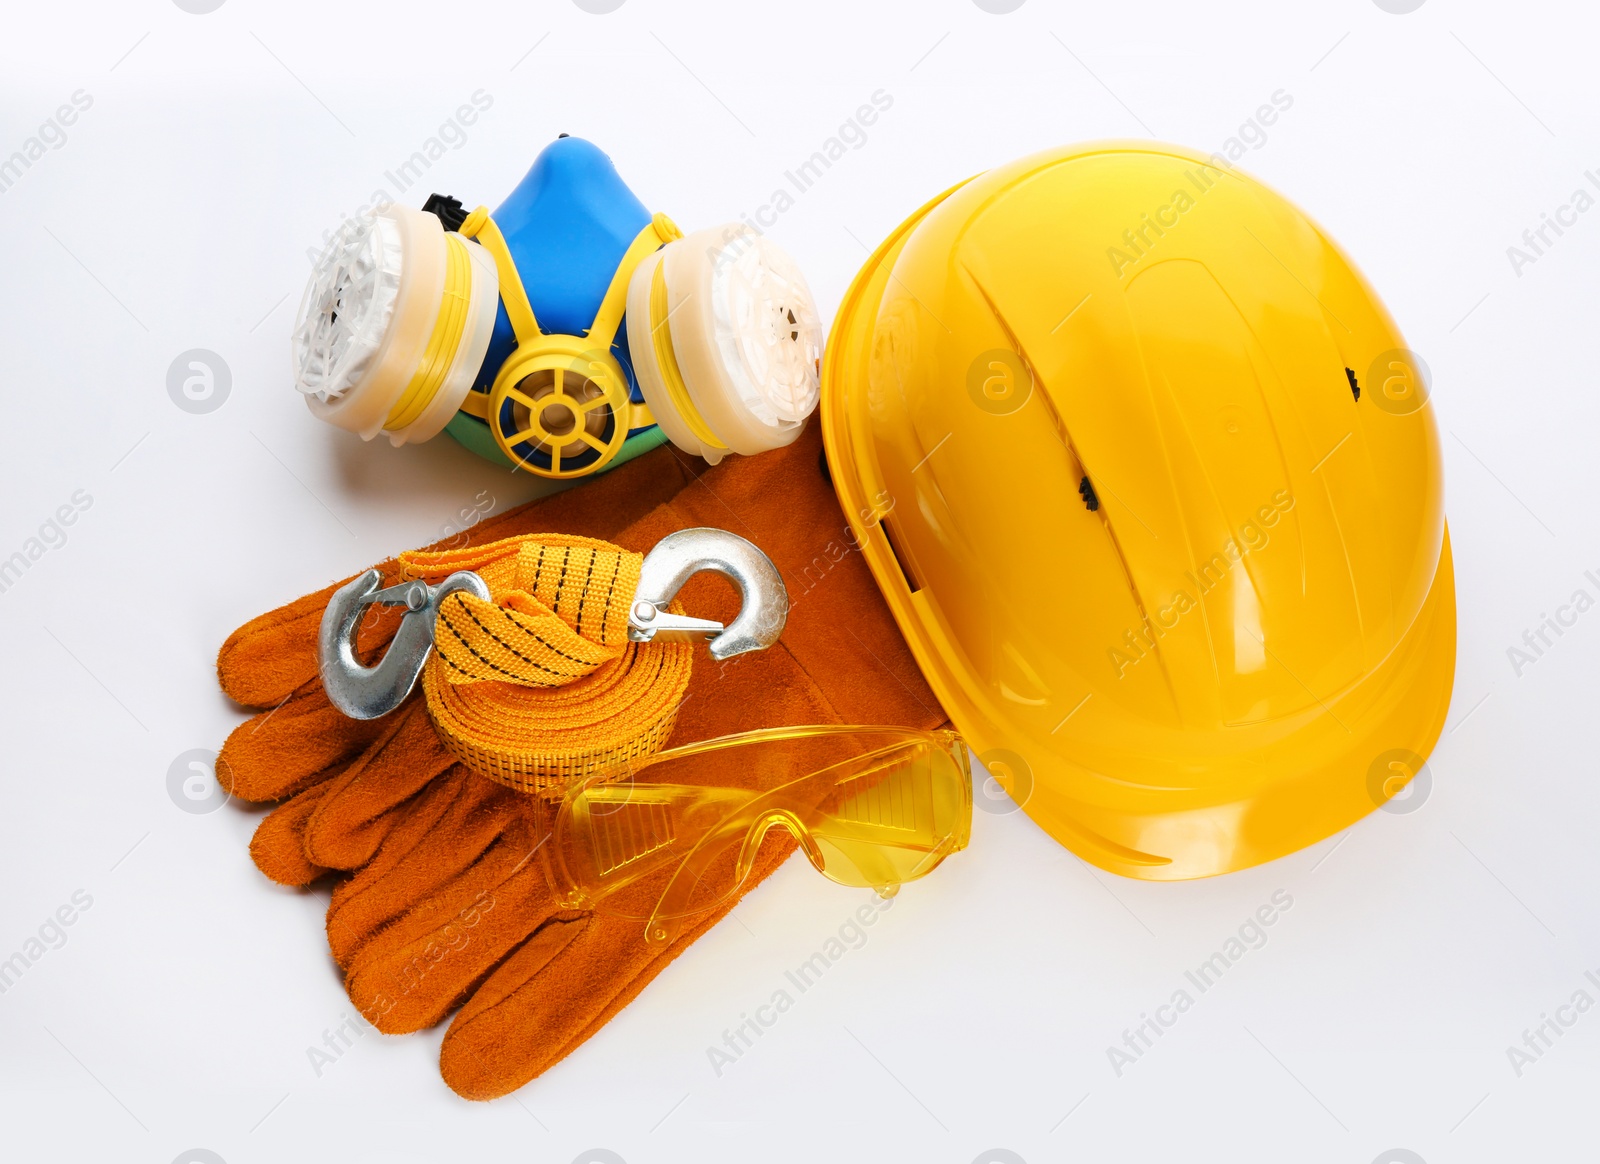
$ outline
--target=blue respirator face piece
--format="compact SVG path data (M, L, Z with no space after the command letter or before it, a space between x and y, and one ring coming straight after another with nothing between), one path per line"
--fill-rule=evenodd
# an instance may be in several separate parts
M580 335L589 327L630 243L654 218L618 175L607 155L585 140L570 137L559 139L542 152L524 178L494 213L518 270L540 274L524 281L531 307L546 330ZM504 307L500 305L484 366L474 387L486 392L492 387L493 371L505 361L517 341ZM626 332L619 335L612 349L628 362Z
M790 256L744 223L683 235L665 215L653 215L620 178L607 155L586 140L564 136L550 145L493 215L436 194L421 211L391 205L341 230L314 269L293 335L296 385L318 416L370 439L381 431L396 445L419 442L446 430L474 452L541 476L567 478L600 471L667 440L714 463L729 452L757 453L795 440L817 401L822 331L811 292Z

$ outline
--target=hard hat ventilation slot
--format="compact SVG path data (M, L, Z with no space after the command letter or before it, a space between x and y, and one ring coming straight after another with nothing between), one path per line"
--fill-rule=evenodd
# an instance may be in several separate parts
M1350 368L1346 366L1345 370L1350 388L1354 398L1358 403L1361 394L1361 390L1355 372Z
M1081 480L1078 489L1087 509L1091 512L1097 512L1100 507L1100 502L1089 477L1085 475Z
M889 520L886 516L880 523L888 547L906 582L909 591L914 594L922 589L922 585L908 564L908 559L901 552L891 531Z

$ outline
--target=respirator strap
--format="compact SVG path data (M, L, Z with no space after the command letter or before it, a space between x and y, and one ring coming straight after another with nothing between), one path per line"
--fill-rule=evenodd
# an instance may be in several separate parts
M542 333L503 235L486 207L478 206L462 224L458 232L465 237L475 239L483 245L495 262L500 288L500 295L519 345L538 338Z
M603 298L587 337L598 347L609 349L625 312L628 289L633 275L639 264L663 245L682 237L681 231L667 215L658 212L650 224L640 231L624 254Z

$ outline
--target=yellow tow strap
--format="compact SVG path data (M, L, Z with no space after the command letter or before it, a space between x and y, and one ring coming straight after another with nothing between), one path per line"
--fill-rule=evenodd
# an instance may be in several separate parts
M631 643L627 637L629 605L637 588L643 556L595 539L544 533L464 549L400 555L404 576L435 584L457 570L475 570L491 589L491 602L456 592L442 602L435 628L435 648L422 674L426 703L443 743L475 772L522 791L559 795L568 782L659 750L670 734L687 687L694 653L687 643Z

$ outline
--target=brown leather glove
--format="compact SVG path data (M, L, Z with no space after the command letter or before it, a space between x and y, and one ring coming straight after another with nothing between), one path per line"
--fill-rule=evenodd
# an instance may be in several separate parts
M382 1031L401 1032L432 1024L464 1003L441 1049L441 1072L455 1091L476 1099L502 1095L534 1077L592 1034L733 903L699 919L666 948L645 946L641 923L558 909L534 853L549 824L538 798L496 785L451 762L416 695L384 720L349 721L329 706L316 678L316 629L331 588L250 623L229 639L218 661L224 688L240 702L276 707L239 726L225 747L218 774L244 799L287 799L264 820L251 847L258 865L277 880L302 885L330 868L356 871L335 891L328 936L354 1002ZM723 665L699 656L672 743L781 723L850 722L935 727L944 719L891 621L822 475L815 432L789 449L708 469L663 449L574 491L527 506L470 531L474 543L546 529L604 538L642 552L674 529L709 524L738 532L766 550L785 575L793 606L779 646ZM704 617L732 618L738 597L720 580L700 575L682 593L687 609ZM776 868L793 846L775 839L766 844L747 889ZM392 615L363 630L360 648L376 653L395 630Z

